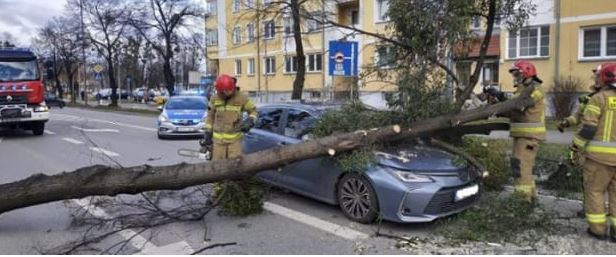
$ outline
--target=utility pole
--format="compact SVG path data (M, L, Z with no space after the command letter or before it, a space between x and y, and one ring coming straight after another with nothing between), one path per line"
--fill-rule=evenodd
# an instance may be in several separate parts
M321 64L322 70L322 86L321 101L323 102L325 101L326 85L326 73L325 66L326 60L330 60L326 58L326 54L325 45L326 47L325 38L325 14L326 16L325 9L326 11L325 4L325 0L322 0L321 3L322 6L321 11L321 19L322 25L321 23L322 31L321 35L322 47L322 61L323 63Z
M87 81L87 68L85 50L86 46L85 45L85 30L83 14L83 0L80 0L80 10L81 28L82 50L83 75L83 83L84 97L85 105L88 105L88 100Z

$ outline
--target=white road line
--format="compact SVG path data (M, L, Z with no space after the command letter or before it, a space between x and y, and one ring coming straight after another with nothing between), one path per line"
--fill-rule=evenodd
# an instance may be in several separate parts
M78 145L82 144L84 143L80 141L75 139L64 137L66 138L63 138L61 139L70 143Z
M90 147L90 150L101 153L110 157L115 157L120 156L119 154L114 152L97 147Z
M51 135L55 135L57 133L48 130L44 130L44 133L47 134Z
M79 119L91 121L95 122L111 124L124 127L137 129L154 132L158 132L156 128L147 127L136 125L118 122L106 120L98 119L88 119L81 117L71 115L61 114L54 114L61 116L74 119L75 120Z
M2 139L4 138L0 137L0 143L4 140Z
M75 126L72 126L72 128L86 132L104 132L119 133L119 130L113 129L88 129Z
M182 241L172 244L160 247L158 247L133 230L124 230L117 233L128 241L135 248L140 250L139 254L189 254L194 252L194 249L186 242ZM91 205L87 199L79 199L77 200L71 200L92 215L98 217L108 219L112 217L101 208Z
M324 231L346 239L354 241L356 240L369 238L368 234L335 224L312 216L292 210L288 208L269 202L265 202L263 206L265 210L288 218L305 224Z

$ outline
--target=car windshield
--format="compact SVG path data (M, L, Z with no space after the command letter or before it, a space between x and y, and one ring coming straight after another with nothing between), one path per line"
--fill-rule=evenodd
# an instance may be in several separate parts
M183 110L187 109L192 110L205 110L207 105L206 104L205 98L171 98L169 102L167 103L166 108L166 109L173 110Z
M9 81L25 81L38 80L39 76L38 72L37 63L34 59L31 61L0 61L0 81L8 82Z

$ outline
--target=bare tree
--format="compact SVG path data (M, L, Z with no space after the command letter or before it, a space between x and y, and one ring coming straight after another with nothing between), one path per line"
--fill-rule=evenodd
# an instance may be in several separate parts
M84 20L87 37L98 53L104 58L107 65L107 73L110 87L112 90L110 106L117 106L118 102L118 94L117 90L118 86L115 71L115 66L118 54L127 26L122 20L130 14L124 2L120 0L97 0L83 1L71 0L68 5L69 9L75 14L79 13L79 8L83 8L84 14Z
M137 12L133 17L127 20L127 24L130 24L143 37L153 50L157 52L162 59L163 63L163 71L165 82L165 86L169 93L173 93L174 89L175 79L171 63L173 59L181 37L184 36L179 32L183 27L187 26L188 19L202 17L203 11L196 3L186 0L177 0L173 1L167 0L149 0L135 3L131 8Z
M78 21L70 18L62 17L56 17L39 30L38 41L42 48L47 47L52 49L52 58L54 58L54 65L57 57L60 69L55 65L54 66L55 80L58 93L61 96L63 92L59 80L59 76L62 70L66 74L67 80L71 94L73 103L75 103L78 93L78 88L74 87L75 76L79 67L79 50L81 49L82 41L78 34L73 32L78 31L79 25Z

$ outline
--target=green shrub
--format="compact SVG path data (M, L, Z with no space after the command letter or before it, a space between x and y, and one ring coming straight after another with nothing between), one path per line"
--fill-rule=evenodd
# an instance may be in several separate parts
M578 166L573 166L569 164L568 157L569 150L567 145L551 144L543 144L540 147L536 160L534 169L534 173L546 176L549 175L548 179L540 184L545 188L556 191L560 194L565 194L583 191L582 190L582 169Z
M220 198L220 213L224 215L235 216L246 216L262 212L263 208L263 204L266 193L265 187L255 178L251 178L246 180L236 181L231 181L214 184L214 198L216 199Z
M510 179L509 165L509 161L506 157L507 143L502 140L493 140L477 137L464 137L462 146L464 151L468 153L474 157L485 166L489 174L489 177L484 178L483 183L486 190L493 191L497 191L502 190L502 186Z
M515 194L505 197L498 197L491 195L485 196L480 204L448 220L440 221L444 223L437 231L449 239L464 241L514 242L523 240L536 241L542 238L539 232L550 232L553 226L553 221L554 214L546 210L524 200L522 196ZM535 233L527 233L533 229Z

